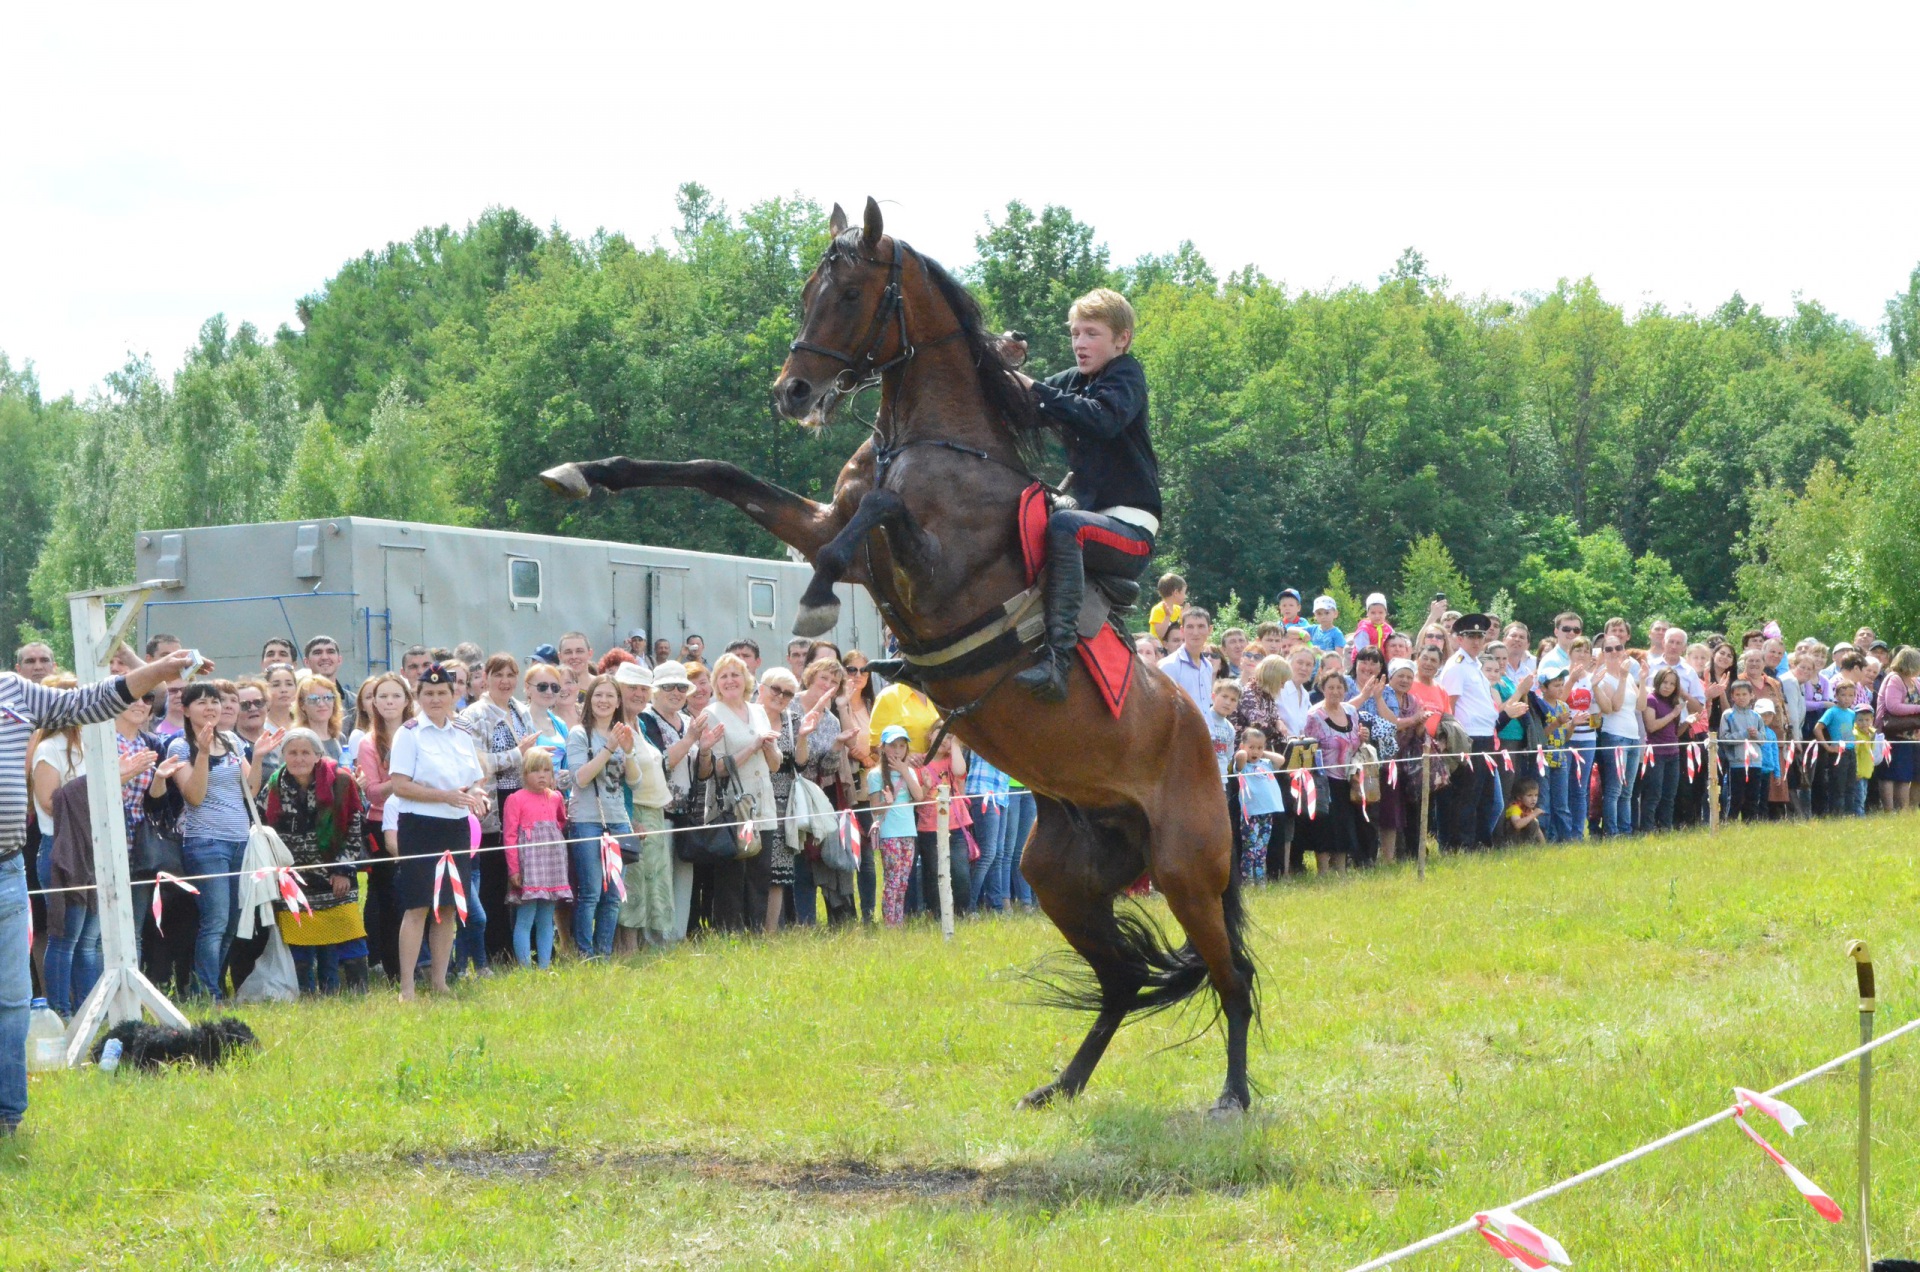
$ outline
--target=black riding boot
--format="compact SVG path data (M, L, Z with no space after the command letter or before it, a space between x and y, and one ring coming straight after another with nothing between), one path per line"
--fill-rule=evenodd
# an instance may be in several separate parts
M1044 596L1045 645L1035 666L1019 673L1014 680L1042 702L1060 702L1066 699L1074 652L1079 640L1077 626L1084 595L1085 574L1083 561L1077 551L1050 552Z
M339 968L342 989L348 993L364 994L368 988L368 960L364 958L353 958L340 961Z

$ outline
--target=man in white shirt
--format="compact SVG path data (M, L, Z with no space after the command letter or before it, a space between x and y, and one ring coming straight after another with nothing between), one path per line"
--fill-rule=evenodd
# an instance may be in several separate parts
M1451 629L1458 647L1435 681L1449 696L1450 714L1471 739L1471 756L1476 757L1494 752L1499 712L1480 659L1496 620L1486 614L1467 614L1455 620ZM1485 760L1471 758L1455 772L1449 788L1445 843L1453 847L1490 846L1499 801L1499 783Z
M1206 650L1211 634L1211 618L1208 611L1198 606L1189 606L1184 611L1180 625L1181 647L1160 661L1159 667L1184 690L1203 713L1211 708L1214 665Z
M1641 712L1646 692L1639 682L1638 667L1626 654L1624 640L1616 635L1603 636L1599 659L1592 676L1593 705L1601 719L1594 760L1602 772L1602 826L1609 836L1631 833L1633 793L1640 769L1644 723Z
M1684 657L1689 639L1687 631L1670 625L1663 635L1662 643L1648 664L1648 685L1650 689L1654 674L1663 669L1673 669L1676 673L1688 708L1682 722L1690 721L1692 717L1705 709L1705 691L1698 675Z

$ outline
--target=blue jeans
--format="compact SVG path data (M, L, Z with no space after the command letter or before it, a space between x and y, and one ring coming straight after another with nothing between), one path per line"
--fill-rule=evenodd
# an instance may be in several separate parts
M1602 816L1605 832L1609 836L1628 834L1634 830L1631 813L1634 788L1641 759L1642 745L1638 739L1603 732L1599 733L1595 762L1602 767Z
M983 909L1004 910L1008 904L1003 878L1002 885L996 892L996 865L1003 852L1007 810L992 803L994 796L974 797L972 829L980 851L980 857L969 865L973 907L977 910Z
M1851 809L1852 815L1864 817L1866 813L1868 790L1870 779L1856 778L1853 783ZM1761 801L1764 803L1764 794Z
M1030 909L1036 904L1031 889L1019 872L1025 845L1037 817L1037 807L1031 791L1014 791L1009 793L1002 829L1002 849L994 870L994 882L988 886Z
M24 854L18 854L0 864L0 1127L14 1127L24 1119L28 1103L26 1048L32 992L32 973L28 934L30 919Z
M516 907L512 940L515 959L522 968L533 966L533 951L537 948L539 969L550 967L555 923L555 901L549 900L524 901Z
M198 880L199 923L195 943L192 980L197 992L211 995L216 1002L224 1001L222 982L224 965L238 926L238 872L242 865L246 845L244 840L222 840L187 836L183 841L183 853L189 876L228 873L229 877Z
M574 900L573 931L575 945L582 957L609 957L612 953L620 905L619 895L606 885L601 855L600 837L607 832L622 840L624 847L638 849L628 824L607 825L577 822L569 827L569 851L572 865Z
M1578 824L1573 820L1572 797L1576 760L1571 751L1563 750L1553 755L1561 761L1557 767L1542 763L1538 770L1541 792L1542 824L1549 842L1564 842L1578 838Z
M1642 816L1651 826L1643 825L1642 829L1655 828L1668 831L1673 828L1676 799L1681 780L1683 761L1679 753L1656 759L1647 774L1647 786L1641 804Z
M466 893L468 905L467 919L456 928L455 939L450 961L449 974L457 974L470 966L476 974L490 965L486 947L486 933L489 916L481 900L481 873L476 858L470 858L466 864ZM423 941L423 958L427 948Z
M78 1011L101 974L102 961L99 912L77 904L81 894L68 893L62 932L49 932L44 965L46 994L50 1006L64 1018Z
M1578 840L1584 837L1589 819L1589 783L1595 751L1595 739L1571 739L1563 766L1568 775L1568 800L1562 815L1566 818L1564 840Z

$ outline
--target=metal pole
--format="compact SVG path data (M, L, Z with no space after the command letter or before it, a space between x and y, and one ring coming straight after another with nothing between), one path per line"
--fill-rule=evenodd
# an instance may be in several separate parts
M1426 871L1431 793L1431 737L1423 741L1420 773L1421 789L1420 793L1417 860L1417 879L1424 880Z
M954 934L953 904L950 854L949 850L950 794L949 786L944 782L937 788L936 799L936 864L939 907L943 936L950 940Z
M1869 1214L1871 1168L1871 1095L1873 1064L1873 1055L1869 1052L1859 1057L1858 1208L1861 1232L1861 1272L1872 1272ZM1870 951L1865 941L1856 939L1849 942L1847 952L1856 965L1860 1035L1862 1045L1870 1043L1874 1037L1875 985Z

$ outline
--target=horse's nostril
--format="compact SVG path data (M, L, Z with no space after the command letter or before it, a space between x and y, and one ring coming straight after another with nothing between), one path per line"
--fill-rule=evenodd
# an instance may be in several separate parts
M810 385L803 379L796 377L789 379L785 387L785 392L790 401L797 403L803 401L810 396Z

